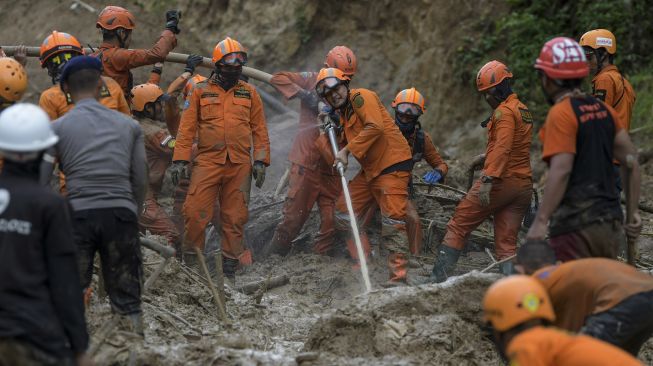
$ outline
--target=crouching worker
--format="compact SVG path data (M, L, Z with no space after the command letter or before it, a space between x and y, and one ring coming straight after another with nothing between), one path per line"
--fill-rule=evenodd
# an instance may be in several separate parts
M556 314L555 325L568 331L584 333L619 347L636 357L642 345L653 335L653 276L637 271L634 267L618 261L604 258L585 258L556 265L557 260L553 249L544 241L533 241L527 243L518 250L516 269L525 274L531 275L540 281L548 293Z
M508 359L511 365L528 365L557 366L588 365L599 366L617 365L624 366L641 364L637 359L614 346L584 335L573 335L549 326L556 318L549 298L545 290L538 281L528 276L514 275L497 281L487 291L483 300L484 319L492 328L493 340L502 356Z
M66 179L69 200L73 210L74 239L77 246L78 261L83 289L91 285L94 254L99 251L106 288L113 310L129 320L135 333L143 333L141 312L142 268L142 256L140 248L137 214L142 206L146 188L147 180L143 133L137 122L121 113L107 108L98 102L102 85L102 65L99 59L89 56L79 56L69 60L63 71L60 82L64 92L69 94L76 106L62 117L53 122L53 127L59 138L52 154L59 162ZM52 171L52 163L44 165L42 177L49 177Z
M64 199L39 183L39 170L44 151L54 145L58 139L51 129L48 115L38 107L30 104L16 104L0 113L0 154L4 159L4 168L0 177L0 291L0 365L70 365L75 363L79 365L92 365L91 359L85 353L88 343L81 288L77 268L69 206Z

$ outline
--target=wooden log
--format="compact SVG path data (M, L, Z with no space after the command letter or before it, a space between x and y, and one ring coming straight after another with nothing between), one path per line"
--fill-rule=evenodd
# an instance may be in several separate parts
M283 286L289 283L289 277L286 275L281 275L279 276L271 277L270 279L266 279L258 281L251 282L237 287L236 290L242 293L249 295L253 294L261 288L265 288L267 290L274 288Z

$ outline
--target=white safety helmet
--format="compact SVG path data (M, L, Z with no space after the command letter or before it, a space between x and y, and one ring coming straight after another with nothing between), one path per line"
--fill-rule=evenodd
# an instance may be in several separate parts
M19 103L11 106L4 110L0 114L0 155L9 160L20 162L24 162L36 159L41 152L51 147L58 142L58 138L54 133L50 125L50 120L47 114L39 107L33 104L27 103Z

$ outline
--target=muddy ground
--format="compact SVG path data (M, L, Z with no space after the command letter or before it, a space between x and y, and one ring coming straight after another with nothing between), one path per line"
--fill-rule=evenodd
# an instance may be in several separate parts
M375 291L362 296L363 287L359 272L354 271L341 242L333 257L315 255L309 250L320 220L314 211L287 258L275 256L238 271L236 287L251 282L283 275L288 277L288 284L252 295L245 295L230 288L226 290L229 323L219 322L217 309L202 277L173 260L154 285L142 298L146 328L144 341L119 328L104 340L100 330L111 318L109 303L94 293L87 317L94 344L103 339L95 358L99 365L334 365L419 365L424 364L459 365L500 365L501 361L482 328L480 303L486 287L499 276L495 269L486 274L478 273L492 262L485 249L492 249L492 225L487 221L471 236L468 247L457 268L458 274L469 273L440 285L425 285L383 290L380 285L388 278L382 248L374 247L375 256L370 263L370 275ZM422 254L415 258L421 266L410 269L409 276L417 278L430 272L436 246L443 234L444 226L461 194L452 189L436 187L429 192L427 188L419 186L417 192L418 209L423 218L426 244ZM280 197L255 192L250 205L252 216L247 228L247 241L256 254L268 241L281 217ZM641 238L643 268L653 269L653 243L648 235ZM147 278L162 260L157 254L145 249L145 272ZM639 356L648 364L653 363L653 342L649 342ZM653 216L645 213L646 233L652 232ZM378 244L378 224L369 229L372 242ZM454 176L451 184L460 184L464 179Z

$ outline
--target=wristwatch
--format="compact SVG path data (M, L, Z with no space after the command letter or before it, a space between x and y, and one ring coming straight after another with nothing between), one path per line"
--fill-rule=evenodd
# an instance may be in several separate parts
M484 183L492 183L493 179L493 177L489 176L482 176L481 178L481 182Z

